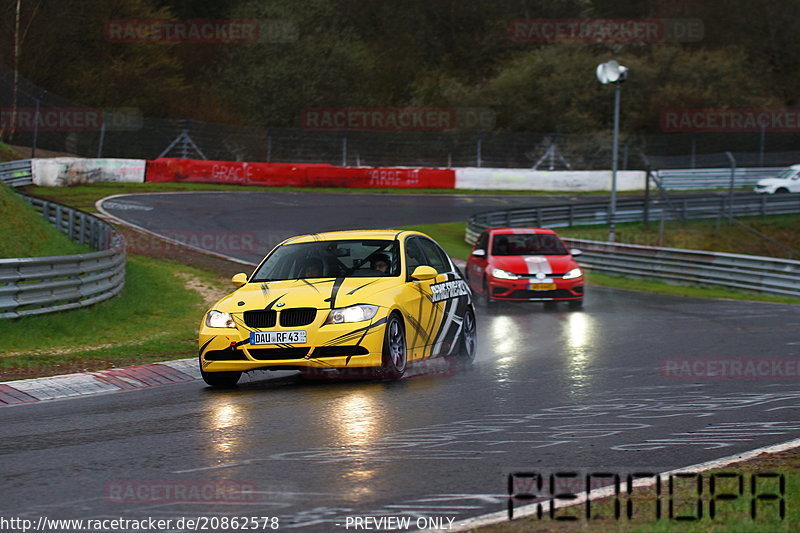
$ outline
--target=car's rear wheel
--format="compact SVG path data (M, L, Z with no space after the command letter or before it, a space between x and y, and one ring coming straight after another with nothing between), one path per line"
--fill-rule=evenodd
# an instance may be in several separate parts
M206 384L215 388L231 388L236 386L243 372L234 371L230 372L206 372L201 369L201 375Z
M474 359L476 351L477 338L475 317L472 309L468 309L463 319L462 325L462 329L458 347L454 354L457 359L466 363L471 363Z
M397 314L393 313L389 317L386 324L383 348L383 356L381 372L385 378L394 379L401 378L405 371L407 362L407 349L403 322Z

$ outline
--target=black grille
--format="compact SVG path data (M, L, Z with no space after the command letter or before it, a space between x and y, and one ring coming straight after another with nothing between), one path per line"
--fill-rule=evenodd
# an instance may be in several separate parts
M244 321L248 327L259 328L268 328L276 326L276 319L277 313L273 310L253 310L251 311L245 311L243 315Z
M285 309L280 312L280 323L282 327L293 327L304 326L312 323L316 317L317 310L314 308L296 308L294 309Z
M246 354L240 350L232 350L228 349L226 350L213 350L209 351L204 354L204 359L211 361L228 361L247 360Z
M543 291L517 290L513 291L509 294L501 296L502 298L519 299L539 299L562 298L575 298L575 295L566 289L559 289L557 290Z
M300 359L305 357L308 353L309 349L308 347L296 347L291 348L261 348L257 349L253 348L247 349L253 359L260 360Z
M335 357L365 355L369 353L365 347L361 346L329 346L325 347L319 347L315 348L312 354L312 357L320 358L325 357Z

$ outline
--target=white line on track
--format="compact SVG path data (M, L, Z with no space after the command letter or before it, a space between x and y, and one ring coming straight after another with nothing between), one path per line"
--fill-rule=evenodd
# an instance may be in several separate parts
M248 266L256 266L257 263L250 262L195 246L162 235L135 224L129 222L119 218L109 213L102 207L102 203L107 200L115 199L132 195L130 194L119 194L103 198L95 202L96 209L105 217L118 224L132 228L144 233L160 239L171 244L193 250L197 252L231 261Z

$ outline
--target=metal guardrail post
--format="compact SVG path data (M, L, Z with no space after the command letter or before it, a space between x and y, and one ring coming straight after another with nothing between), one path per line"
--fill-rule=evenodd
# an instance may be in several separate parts
M643 223L646 228L649 223L650 194L650 190L651 168L648 166L646 170L645 179L645 193L644 204Z
M729 161L731 166L730 178L729 193L728 195L729 199L729 205L728 218L729 224L732 220L733 216L733 206L734 190L736 167L736 161L732 153L726 150L725 154Z

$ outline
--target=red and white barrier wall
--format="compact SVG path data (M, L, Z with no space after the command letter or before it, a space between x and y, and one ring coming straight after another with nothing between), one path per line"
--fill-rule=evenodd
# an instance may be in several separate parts
M451 169L417 168L340 167L324 164L259 163L162 158L147 162L146 182L161 182L170 181L272 186L370 188L455 188L455 172Z
M62 186L98 182L186 182L268 186L369 188L523 190L562 191L608 191L611 187L611 171L537 171L525 169L476 168L445 169L441 168L393 167L342 167L326 164L272 163L196 160L172 158L161 158L154 160L56 158L32 160L33 183L45 186ZM617 189L621 191L644 189L645 172L640 171L620 171L617 177Z

